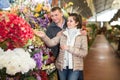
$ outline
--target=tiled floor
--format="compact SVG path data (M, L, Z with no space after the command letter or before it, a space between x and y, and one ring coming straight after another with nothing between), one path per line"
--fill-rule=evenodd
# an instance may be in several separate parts
M88 55L85 59L84 74L84 80L120 80L120 59L116 54L114 51L113 47L110 45L104 36L105 35L98 35L90 48Z

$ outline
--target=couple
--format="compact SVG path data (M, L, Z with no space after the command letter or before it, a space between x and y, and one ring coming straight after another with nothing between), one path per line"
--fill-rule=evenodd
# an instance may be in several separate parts
M46 32L46 35L44 32L40 31L34 31L35 34L42 38L42 39L46 44L46 45L50 47L54 46L52 51L53 51L55 57L58 57L55 60L55 64L58 71L59 76L60 80L78 80L78 77L81 80L83 80L83 60L84 58L87 54L88 50L87 37L86 35L82 35L80 28L82 27L81 23L82 21L81 16L79 16L75 13L73 13L69 14L69 16L67 20L67 23L66 21L63 17L63 15L61 9L58 7L53 7L51 11L51 19L55 22L51 23Z

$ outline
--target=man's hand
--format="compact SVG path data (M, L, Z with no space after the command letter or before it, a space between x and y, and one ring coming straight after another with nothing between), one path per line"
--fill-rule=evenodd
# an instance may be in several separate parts
M80 30L81 34L83 35L87 35L87 31L85 30Z

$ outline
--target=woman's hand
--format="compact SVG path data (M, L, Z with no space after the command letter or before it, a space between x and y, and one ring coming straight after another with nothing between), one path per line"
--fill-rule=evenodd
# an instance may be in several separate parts
M59 47L63 50L68 50L68 46L66 45L62 45Z
M34 34L42 38L46 36L46 34L42 31L38 31L34 30Z

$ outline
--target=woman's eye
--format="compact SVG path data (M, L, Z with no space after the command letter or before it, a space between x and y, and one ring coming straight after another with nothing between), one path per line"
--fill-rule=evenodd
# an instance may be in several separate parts
M72 20L68 20L67 22L72 22Z

